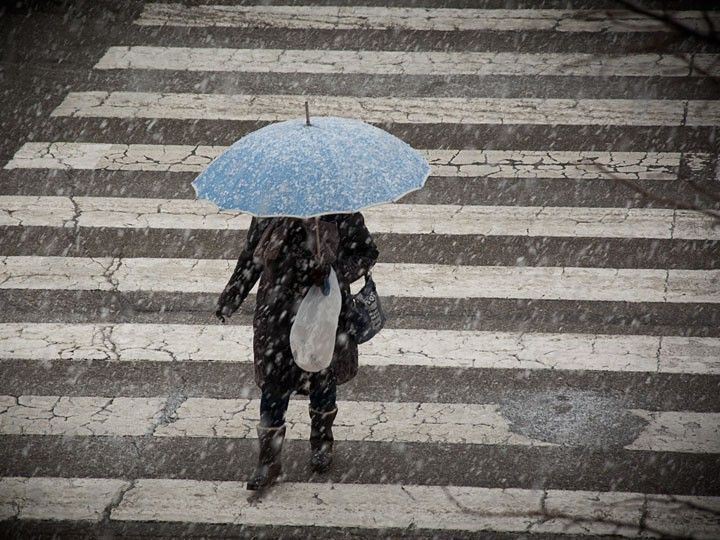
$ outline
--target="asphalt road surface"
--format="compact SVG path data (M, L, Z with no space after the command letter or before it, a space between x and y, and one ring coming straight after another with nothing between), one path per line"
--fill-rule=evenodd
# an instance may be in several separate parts
M0 533L5 537L309 537L546 538L666 536L720 538L720 229L712 215L719 205L720 41L696 36L720 24L717 2L662 2L676 26L602 0L399 0L395 2L330 0L235 2L23 2L2 11L0 81ZM196 201L190 183L197 173L236 138L274 121L303 116L305 99L314 115L354 116L384 128L423 152L433 167L425 188L396 203L364 214L382 252L375 274L388 316L387 329L361 349L361 373L339 391L336 462L324 477L310 473L306 405L300 397L291 402L284 482L259 499L249 499L243 483L254 466L259 393L251 377L251 297L226 327L214 320L214 304L243 245L248 218Z

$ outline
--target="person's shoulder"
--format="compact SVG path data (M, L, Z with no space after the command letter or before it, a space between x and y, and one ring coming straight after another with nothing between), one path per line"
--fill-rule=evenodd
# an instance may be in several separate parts
M336 214L336 219L340 222L344 221L355 222L359 220L364 220L363 216L361 212L351 212L353 213Z
M340 215L339 220L337 223L338 228L345 236L356 236L360 234L364 235L369 233L366 227L363 215L359 212L353 212L355 213L344 214Z
M251 223L255 226L260 229L264 229L276 220L278 219L274 217L257 217L253 216Z
M273 218L269 218L257 217L253 216L251 220L250 226L248 232L249 237L253 240L258 239L264 232L272 221Z

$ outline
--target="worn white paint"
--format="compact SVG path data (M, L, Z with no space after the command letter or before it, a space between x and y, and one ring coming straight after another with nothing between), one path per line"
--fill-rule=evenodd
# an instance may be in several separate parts
M661 338L661 349L659 355L658 371L670 373L697 373L720 374L720 341L715 341L719 338L667 336Z
M643 15L621 10L500 9L408 8L404 7L328 6L267 6L187 5L167 3L148 3L135 23L139 25L158 26L319 29L333 30L372 29L390 29L444 31L536 31L573 32L669 32L673 30L665 24ZM702 11L670 11L669 13L674 19L691 28L707 29ZM715 25L720 24L720 17L710 10L709 15Z
M366 209L363 213L369 229L376 233L513 236L686 239L720 239L720 228L713 219L698 212L666 209L496 206L390 204ZM89 227L193 229L247 230L251 218L239 212L219 209L207 200L37 196L0 196L0 226Z
M143 479L138 481L111 515L111 520L213 523L232 523L254 525L316 526L369 529L472 531L479 534L497 532L548 533L579 535L619 535L633 537L646 536L642 524L644 504L671 505L674 497L634 493L484 488L486 487L316 483L310 484L281 483L264 497L261 504L249 503L243 483ZM685 534L692 533L694 538L710 538L720 527L711 521L712 511L720 507L719 497L684 497L676 506L683 508L686 518Z
M160 398L120 398L41 396L0 396L0 434L87 436L113 435L118 436L136 436L148 434L158 437L200 437L255 438L260 400L239 399L188 398L177 409L168 423L159 417L166 399ZM508 420L503 417L496 405L389 402L339 401L338 406L340 411L333 429L335 440L390 442L425 442L430 443L547 446L552 444L513 433ZM309 438L310 428L307 401L293 400L287 414L288 438L302 440Z
M379 263L373 270L383 293L390 296L412 297L485 298L536 298L549 299L696 302L720 302L719 282L720 271L591 268L470 266ZM234 266L234 261L213 259L40 257L36 256L12 256L0 258L0 289L44 289L191 292L221 292Z
M146 434L150 426L159 421L165 402L165 398L142 398L82 396L78 397L40 396L27 395L18 397L8 396L0 396L0 434L34 435L59 435L96 436L109 435L140 436Z
M712 540L720 537L720 497L704 497L696 498L692 496L676 495L669 496L657 496L647 497L645 522L647 526L662 531L669 537L677 537L690 536L694 538Z
M432 166L431 175L449 177L596 179L676 180L681 153L671 152L533 151L513 150L507 151L457 150L431 150L420 150ZM217 146L78 143L63 142L30 142L22 146L4 168L9 169L21 168L141 171L200 172L227 147ZM700 161L706 158L707 154L695 154Z
M14 323L0 324L0 359L12 358L43 361L53 359L169 362L174 361L189 361L252 362L252 328L248 326L224 325L138 324L114 324Z
M633 302L720 303L720 270L682 270L557 267L459 266L451 265L378 263L373 270L381 293L388 296L438 298L515 298ZM29 256L0 256L0 289L97 290L216 293L222 290L234 268L235 261L208 259L136 258L76 258Z
M88 227L187 229L205 229L248 230L252 217L238 212L218 209L216 205L206 200L123 198L86 197L0 196L0 226Z
M98 69L132 69L219 72L350 74L407 75L474 75L478 76L499 75L522 76L628 76L669 77L702 76L692 65L713 69L720 55L708 54L657 54L599 55L584 53L451 52L429 51L399 51L288 49L250 49L135 46L111 46L94 67Z
M72 520L98 522L103 519L103 510L107 511L110 521L162 522L293 526L298 527L356 527L362 529L416 529L487 532L560 533L579 535L620 535L628 537L647 537L646 526L660 532L690 535L694 538L716 538L720 529L716 514L720 509L720 497L653 495L630 492L604 492L451 486L383 484L281 483L264 495L261 504L249 499L244 482L173 479L138 479L133 482L102 478L0 477L0 519Z
M710 54L695 54L692 63L693 71L692 75L699 76L711 76L716 77L720 76L720 55Z
M720 101L716 100L712 101L689 101L687 107L687 113L685 125L692 126L697 126L720 125Z
M120 479L100 478L0 477L0 520L63 520L100 522L103 518L104 512L121 492L131 486L130 482Z
M6 169L21 168L77 169L84 170L93 169L137 171L141 170L179 172L199 172L223 151L226 147L181 145L154 145L142 144L130 145L120 144L52 142L54 143L25 143L5 166Z
M720 338L702 337L544 333L398 329L386 328L372 340L360 346L360 364L370 366L417 366L453 368L582 370L624 372L720 374ZM248 363L252 361L252 327L236 325L127 324L3 323L0 327L0 359L20 359L38 361L61 359L84 361L92 359L127 362L143 361L162 362L231 362Z
M625 448L632 450L655 450L660 447L669 452L693 452L698 448L703 448L702 452L709 453L720 453L720 413L701 413L685 411L654 411L632 410L633 413L647 421L648 425L643 430L639 437L631 444Z
M433 167L432 174L436 176L477 176L495 178L553 178L602 179L675 180L681 154L672 152L637 152L559 151L547 150L535 151L426 150L422 151ZM700 162L706 158L707 154L694 154Z
M368 122L384 122L418 124L430 123L467 124L625 125L646 126L720 125L720 101L625 99L488 98L415 97L411 98L310 95L251 95L89 91L69 93L51 115L56 117L145 118L196 120L280 121L299 117L305 102L309 101L315 114L325 116L349 116Z
M514 433L510 430L510 422L501 414L497 405L476 404L348 401L338 401L338 416L333 427L333 433L336 440L357 441L503 445L548 446L552 444ZM243 438L254 437L259 407L259 400L191 398L182 404L175 414L177 419L154 430L154 435L161 437L216 437ZM290 433L289 438L304 440L310 436L310 429L307 402L294 400L286 418Z
M0 396L0 434L84 436L122 436L255 438L259 406L258 399L224 399L191 397L181 402L166 419L161 413L169 398L143 398L82 396L78 397L22 395L18 397ZM338 401L338 416L332 431L336 440L355 441L526 446L556 446L552 443L515 433L510 422L502 413L502 407L496 404ZM648 424L634 442L625 447L629 450L682 452L687 453L720 453L720 413L633 410L629 412L646 420ZM286 419L289 439L308 439L310 431L307 401L291 400ZM593 446L589 439L584 445Z

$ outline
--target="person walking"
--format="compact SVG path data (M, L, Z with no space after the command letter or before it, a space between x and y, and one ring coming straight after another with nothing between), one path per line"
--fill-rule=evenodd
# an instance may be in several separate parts
M318 219L278 218L253 218L247 236L246 244L238 260L234 271L218 300L216 314L222 323L236 311L259 279L253 326L254 332L253 344L255 381L261 390L260 421L257 430L259 445L259 460L246 488L255 491L269 486L282 474L281 453L286 431L285 417L291 395L295 392L309 395L311 467L316 472L326 472L332 461L333 441L332 426L337 414L336 387L349 381L356 375L358 367L358 352L352 329L350 284L368 273L377 260L378 251L360 213L324 215ZM290 333L296 311L311 285L323 286L331 268L335 269L342 296L342 303L333 357L329 367L316 373L306 372L295 364L290 347Z

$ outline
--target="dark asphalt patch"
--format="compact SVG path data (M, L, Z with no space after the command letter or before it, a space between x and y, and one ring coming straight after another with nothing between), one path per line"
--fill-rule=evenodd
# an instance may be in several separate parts
M622 404L622 398L607 392L601 393L585 389L573 389L567 388L553 391L530 391L518 389L500 402L499 410L511 423L510 431L535 439L564 446L574 446L583 445L601 449L626 446L632 444L647 425L647 421L629 412Z

